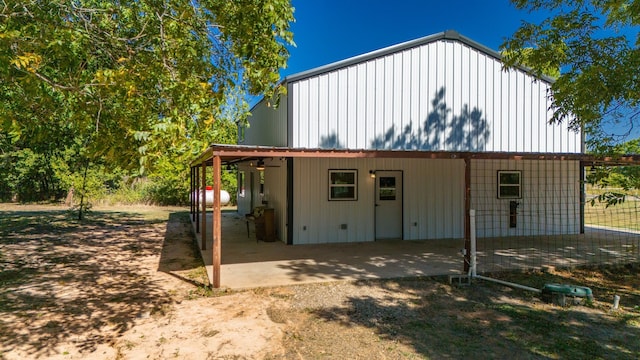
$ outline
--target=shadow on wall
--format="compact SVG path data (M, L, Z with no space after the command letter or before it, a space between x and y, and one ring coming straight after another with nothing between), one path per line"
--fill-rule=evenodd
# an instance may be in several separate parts
M451 110L445 102L445 88L441 87L435 94L431 102L432 111L428 115L421 128L414 129L413 122L405 126L402 131L398 131L396 125L392 125L386 132L375 137L371 142L370 149L418 150L433 151L445 150L454 151L485 151L486 142L490 135L487 122L483 116L482 111L476 107L471 110L468 104L463 105L459 115L450 117ZM342 149L347 148L340 140L338 134L334 133L320 138L320 148Z

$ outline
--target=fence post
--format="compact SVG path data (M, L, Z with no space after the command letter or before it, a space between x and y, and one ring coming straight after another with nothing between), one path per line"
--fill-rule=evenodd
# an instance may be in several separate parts
M477 260L476 255L477 251L476 242L476 215L474 209L469 209L470 223L470 267L471 277L475 277L477 274Z

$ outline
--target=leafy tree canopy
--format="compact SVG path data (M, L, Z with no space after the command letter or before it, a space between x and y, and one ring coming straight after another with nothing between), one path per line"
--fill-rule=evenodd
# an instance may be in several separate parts
M538 75L548 74L550 69L560 69L561 73L552 87L553 122L568 122L573 129L583 128L588 135L590 149L594 151L611 151L613 144L630 133L638 123L640 112L640 46L640 0L511 0L517 8L531 12L544 11L551 13L550 17L538 24L524 22L514 34L501 45L507 66L522 64L530 67ZM625 129L621 133L611 134L611 125Z
M289 0L46 0L2 0L0 4L0 131L15 141L29 141L30 147L75 146L89 159L99 159L114 166L144 169L168 152L200 152L212 139L221 137L217 129L219 121L230 114L242 118L244 114L228 108L243 109L241 94L246 90L251 93L271 95L277 92L278 70L286 64L288 53L285 46L292 43L292 33L288 30L294 14Z

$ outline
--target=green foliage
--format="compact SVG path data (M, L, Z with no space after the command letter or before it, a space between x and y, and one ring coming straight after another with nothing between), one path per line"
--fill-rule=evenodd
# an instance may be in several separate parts
M285 66L288 55L286 45L293 43L289 25L294 20L290 0L228 0L122 1L94 0L29 2L5 0L0 7L0 151L3 165L0 169L0 197L9 198L24 185L16 180L15 169L20 164L23 178L42 179L42 171L51 176L54 167L59 186L54 184L55 197L72 188L82 196L99 198L110 191L105 184L118 181L104 176L109 173L125 171L128 178L149 178L148 195L158 203L181 203L185 200L189 169L185 166L212 142L230 143L235 141L237 124L246 120L248 106L244 98L247 92L271 97L283 91L277 88L279 69ZM25 152L17 163L11 158L14 151Z
M55 175L54 170L46 157L35 153L30 149L19 149L10 152L6 152L0 155L0 200L5 201L9 201L14 199L25 202L38 201L44 201L56 198L61 192L61 184L59 180Z
M589 149L599 153L608 153L612 151L612 147L619 139L618 135L625 137L637 123L640 112L640 82L638 78L640 71L640 34L638 30L640 19L640 8L635 1L606 0L602 1L586 0L573 1L557 0L512 0L516 7L531 12L543 10L553 14L539 24L525 23L501 46L508 55L505 59L508 66L523 64L530 66L537 75L543 75L550 69L561 69L561 74L552 86L553 122L568 122L572 128L586 130ZM613 125L627 129L620 134L612 134L604 125Z

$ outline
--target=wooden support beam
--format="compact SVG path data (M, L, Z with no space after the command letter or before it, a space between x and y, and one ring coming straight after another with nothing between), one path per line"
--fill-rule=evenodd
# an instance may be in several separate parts
M203 161L201 171L201 203L202 212L201 217L202 226L201 227L201 249L206 251L206 232L207 234L206 227L206 163L207 162Z
M196 203L195 199L196 183L196 179L195 175L196 173L196 169L195 167L191 167L191 172L189 176L191 177L191 193L189 197L191 200L191 221L195 221L196 219Z
M200 197L198 196L199 192L196 192L196 195L194 196L195 200L195 209L196 233L200 233ZM195 177L194 181L195 191L197 191L198 187L197 182L198 184L199 176L199 167L195 167Z
M221 160L220 156L215 156L212 167L213 171L213 222L212 220L213 227L212 231L213 239L213 262L213 288L220 288L220 275L221 253L221 204L220 200L221 182Z

